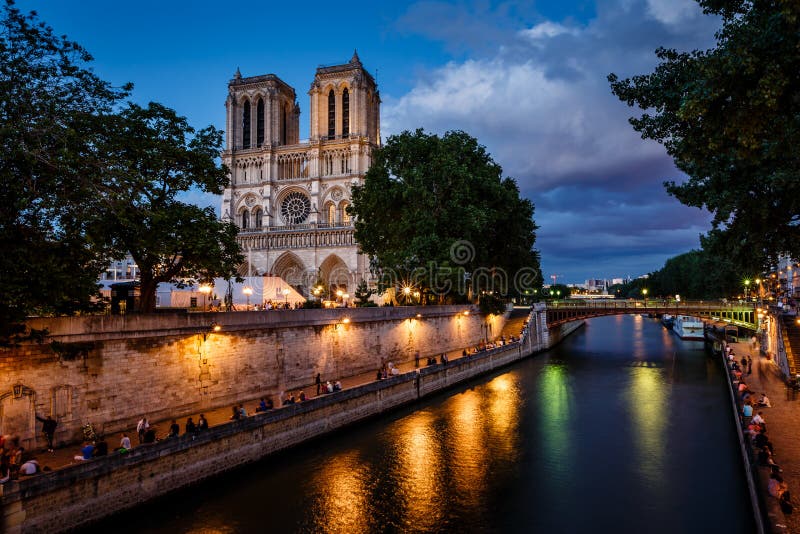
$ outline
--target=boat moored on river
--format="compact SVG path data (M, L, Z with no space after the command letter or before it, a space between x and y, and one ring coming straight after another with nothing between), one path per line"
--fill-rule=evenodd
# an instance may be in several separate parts
M704 339L704 324L700 318L686 315L677 315L674 320L673 329L681 339L694 340L700 340Z

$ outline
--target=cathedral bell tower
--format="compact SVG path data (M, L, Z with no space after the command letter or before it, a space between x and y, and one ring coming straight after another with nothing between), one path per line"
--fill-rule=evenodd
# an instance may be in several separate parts
M344 139L352 137L365 138L374 145L380 145L380 97L374 78L364 69L356 51L349 62L345 64L318 68L309 92L310 100L310 141Z

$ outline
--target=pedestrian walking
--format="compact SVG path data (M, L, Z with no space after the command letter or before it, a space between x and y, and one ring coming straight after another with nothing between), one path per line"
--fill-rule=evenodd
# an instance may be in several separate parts
M54 452L54 434L58 424L58 422L48 415L45 419L35 414L36 419L43 423L42 431L46 439L47 444L48 452Z
M747 375L751 375L752 373L752 364L753 362L752 357L748 359L748 362Z
M316 387L316 396L320 395L321 385L321 377L320 373L317 373L315 381Z
M139 444L144 443L145 434L148 430L150 426L145 416L137 423L137 432L139 440Z

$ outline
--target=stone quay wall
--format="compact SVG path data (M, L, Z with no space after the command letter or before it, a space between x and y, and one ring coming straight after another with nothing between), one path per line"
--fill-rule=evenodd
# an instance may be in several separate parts
M29 327L49 332L42 343L30 342L11 349L0 349L0 434L20 436L24 448L31 450L45 446L35 415L51 415L59 421L55 439L58 444L81 440L81 426L91 421L98 432L109 433L125 430L144 415L153 420L177 417L308 386L319 372L323 381L372 372L388 361L399 362L412 360L416 351L423 357L477 345L482 339L499 335L506 319L502 316L483 317L472 306L427 306L419 307L289 310L261 312L199 313L175 312L143 315L99 316L37 319L29 321ZM216 333L211 326L215 324L222 328Z
M381 381L374 382L214 427L196 437L184 436L137 448L127 455L115 454L21 481L8 483L2 498L2 525L8 534L31 532L58 532L83 526L110 514L135 506L153 498L262 458L268 455L417 400L480 375L491 372L551 346L582 325L583 321L563 324L542 337L545 313L533 314L529 333L522 342L457 359L446 364L423 368Z

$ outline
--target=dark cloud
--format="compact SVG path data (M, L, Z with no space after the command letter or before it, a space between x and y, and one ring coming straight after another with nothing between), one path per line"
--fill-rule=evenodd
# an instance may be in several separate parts
M461 34L484 30L495 48L483 51L473 47L469 59L454 61L422 76L407 94L385 100L382 122L385 135L419 127L436 132L463 129L479 139L537 207L538 241L546 271L571 272L568 281L582 282L585 278L636 275L659 269L667 258L699 246L698 235L707 230L710 217L698 209L684 207L665 193L663 180L683 179L660 144L642 140L627 121L635 113L612 95L605 77L612 71L624 77L651 71L657 62L653 52L660 45L684 50L710 47L719 21L702 15L694 0L609 0L596 3L596 17L582 23L571 20L545 20L534 14L520 24L521 11L509 15L489 7L464 4L423 3L412 6L402 20L406 30L451 39L461 48L471 46Z

